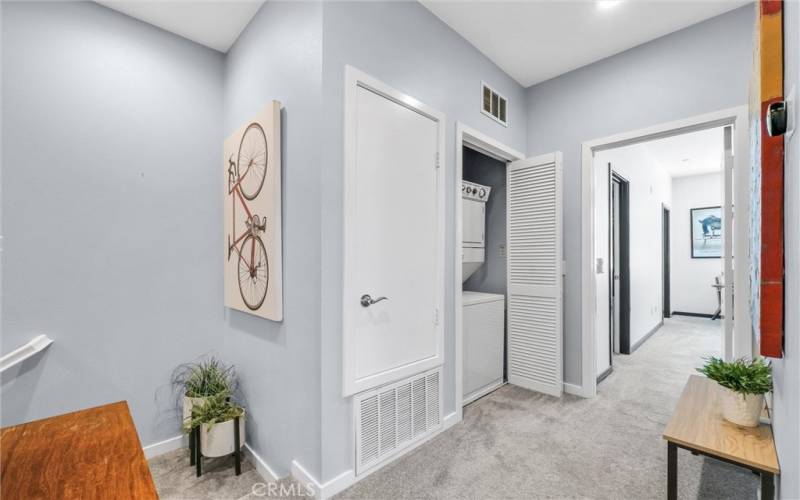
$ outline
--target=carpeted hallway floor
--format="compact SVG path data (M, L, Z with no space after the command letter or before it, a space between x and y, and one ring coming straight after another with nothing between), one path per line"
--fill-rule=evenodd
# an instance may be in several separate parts
M620 499L660 499L666 497L666 446L661 435L686 380L702 362L703 357L719 353L721 329L719 322L695 318L673 317L633 355L614 357L614 371L598 387L598 398L584 399L568 395L558 399L511 386L506 386L466 407L463 422L391 464L377 471L336 497L342 499L428 499L577 498ZM753 499L757 497L758 479L753 473L713 460L679 451L679 499Z
M185 447L150 459L148 463L160 500L256 500L260 498L268 498L272 500L293 500L310 497L307 491L290 476L277 481L269 481L263 478L251 463L248 454L244 454L240 476L234 474L232 456L203 460L203 473L200 478L196 477L194 467L189 465L189 453Z

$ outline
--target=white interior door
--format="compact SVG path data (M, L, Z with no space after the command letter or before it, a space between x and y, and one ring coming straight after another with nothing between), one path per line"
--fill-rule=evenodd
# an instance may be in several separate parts
M442 362L442 330L439 319L443 292L443 182L438 162L442 140L443 117L428 109L406 104L413 101L367 76L353 70L348 72L345 178L345 266L343 306L344 346L344 394L349 395L426 370Z
M734 302L733 298L734 290L734 267L733 244L734 238L733 229L734 225L733 194L734 165L733 150L733 126L726 126L723 130L723 139L724 145L722 195L723 205L722 209L723 241L723 282L725 286L722 294L723 334L723 349L724 359L731 360L735 358L733 341L734 319ZM746 289L739 292L746 293Z
M508 383L560 397L563 390L562 329L562 160L560 151L538 157L512 162L507 168L507 205L508 347Z

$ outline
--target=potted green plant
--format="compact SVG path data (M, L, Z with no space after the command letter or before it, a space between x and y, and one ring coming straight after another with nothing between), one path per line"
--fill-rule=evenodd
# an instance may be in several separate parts
M190 417L194 406L206 402L209 398L218 397L225 399L229 398L236 390L237 380L233 367L225 364L219 359L215 357L207 357L197 362L184 364L176 368L172 375L172 384L182 396L183 418L184 424Z
M203 456L212 458L229 455L235 451L234 425L237 417L239 426L239 443L241 448L245 441L245 428L244 424L245 414L244 408L223 395L218 395L205 398L203 402L194 405L191 411L190 418L184 422L183 431L188 434L199 427L200 445L200 450Z
M743 359L727 362L715 357L710 357L702 368L697 370L722 386L721 401L723 418L735 424L750 427L758 426L761 412L764 406L764 395L772 390L772 379L770 366L761 358L749 360Z

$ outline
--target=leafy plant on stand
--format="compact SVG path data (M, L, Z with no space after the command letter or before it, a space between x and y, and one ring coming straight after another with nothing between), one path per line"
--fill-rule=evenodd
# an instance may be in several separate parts
M218 358L212 356L203 358L197 362L182 364L173 371L172 382L175 392L182 401L182 426L190 436L190 456L195 445L195 436L190 433L191 429L197 427L202 418L209 418L212 423L216 423L216 419L211 412L216 412L219 416L226 412L232 413L230 409L222 410L225 405L238 390L238 382L233 366L227 365Z
M235 452L235 437L238 431L240 449L245 441L244 408L232 400L238 391L238 382L234 368L215 357L206 357L197 362L180 365L173 371L172 378L173 389L183 400L183 413L182 430L189 435L190 463L197 463L199 476L200 466L200 455L207 457L220 457ZM237 475L240 470L237 451ZM238 430L234 432L238 420Z

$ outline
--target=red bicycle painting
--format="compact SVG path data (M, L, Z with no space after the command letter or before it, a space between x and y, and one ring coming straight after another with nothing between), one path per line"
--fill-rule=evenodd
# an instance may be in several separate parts
M239 144L238 155L228 158L228 194L231 198L232 208L232 219L231 234L228 234L228 262L235 253L238 260L237 272L239 292L244 303L251 310L258 310L264 302L268 289L270 276L268 255L262 237L267 229L267 217L260 217L249 208L248 203L254 200L262 190L267 173L268 163L268 148L266 136L262 127L254 121L247 126ZM241 234L237 234L237 204L244 215L244 229Z

